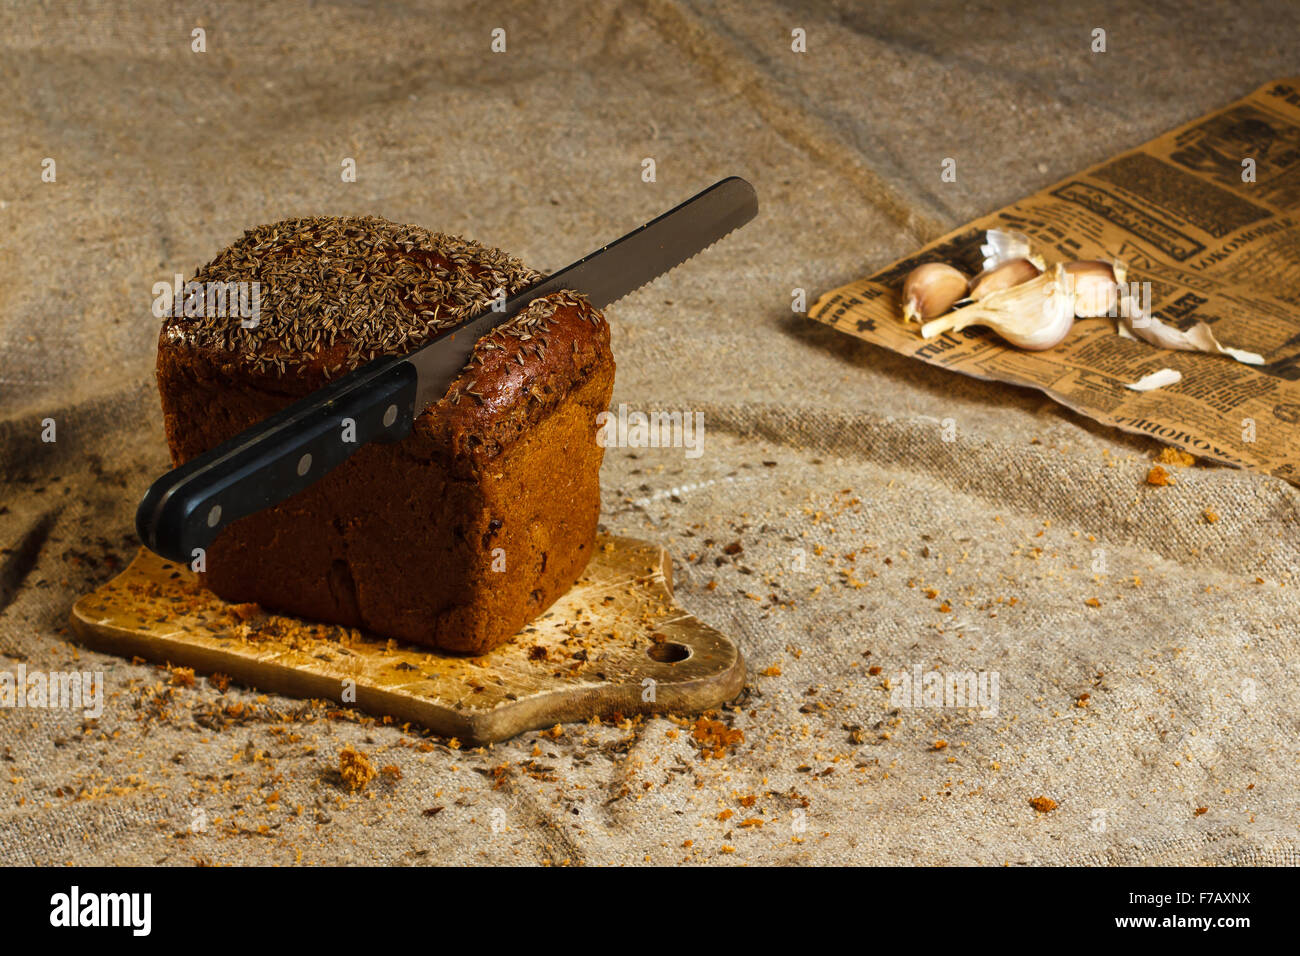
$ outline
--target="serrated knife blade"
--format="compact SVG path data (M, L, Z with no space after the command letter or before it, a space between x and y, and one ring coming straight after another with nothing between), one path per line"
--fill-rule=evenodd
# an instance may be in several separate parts
M757 213L757 196L751 184L737 176L724 179L626 235L562 269L507 300L502 311L488 311L459 325L406 357L419 373L417 405L421 410L441 398L464 367L477 340L527 307L532 301L566 289L584 294L594 307L602 309L676 267L751 220Z

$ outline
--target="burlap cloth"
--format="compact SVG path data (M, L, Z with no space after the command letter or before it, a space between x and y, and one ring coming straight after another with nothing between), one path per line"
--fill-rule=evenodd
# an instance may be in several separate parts
M1095 426L1032 393L946 374L835 334L791 312L792 289L818 293L889 263L926 239L1294 71L1300 12L1294 4L1183 4L1150 9L955 4L945 13L912 4L647 3L436 6L281 4L142 5L126 11L86 2L0 13L0 228L0 607L3 668L104 670L110 697L98 723L62 710L0 710L0 861L11 863L810 863L1296 863L1297 489L1261 475L1204 466L1180 469L1170 488L1143 484L1156 445ZM135 550L131 519L139 494L167 465L153 380L152 283L192 270L251 225L293 215L371 213L474 236L554 269L729 173L747 176L761 194L762 217L720 246L611 309L620 401L637 410L704 411L707 433L700 459L676 449L611 449L603 472L606 529L660 541L676 555L680 601L741 643L751 674L739 707L718 715L745 739L706 759L688 728L666 717L532 734L478 753L242 689L174 685L165 670L81 650L64 627L73 599L113 575ZM928 671L997 671L1000 711L892 708L886 677L917 665ZM402 771L350 795L334 772L346 744ZM1092 28L1108 30L1108 54L1089 53ZM791 53L791 29L807 30L808 53ZM957 183L939 181L943 158L957 158ZM507 53L489 52L494 27L507 29ZM202 26L208 52L191 53L191 30ZM656 159L657 183L641 181L643 158ZM56 159L57 182L41 182L43 158ZM56 419L57 442L39 440L44 418ZM339 179L346 157L357 160L357 182Z

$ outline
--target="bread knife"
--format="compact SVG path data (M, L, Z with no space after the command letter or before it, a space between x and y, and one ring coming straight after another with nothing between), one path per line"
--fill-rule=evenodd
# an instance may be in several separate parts
M434 337L412 353L377 358L155 480L136 509L136 528L144 545L166 558L187 565L231 522L284 501L343 463L366 442L394 442L409 435L415 418L429 405L441 399L466 365L477 341L539 298L567 289L583 294L599 310L672 269L756 217L757 194L746 180L729 176L644 225L509 298L500 312L489 308ZM356 442L343 442L341 423L346 417L354 421Z

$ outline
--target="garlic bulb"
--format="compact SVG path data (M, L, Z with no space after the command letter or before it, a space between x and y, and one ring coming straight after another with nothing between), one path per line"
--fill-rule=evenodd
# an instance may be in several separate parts
M942 314L967 295L968 279L963 273L951 266L943 263L925 263L912 270L907 276L903 287L904 321L926 321Z
M1041 350L1053 347L1063 339L1073 325L1075 308L1073 285L1061 263L1051 272L1046 272L1034 279L990 294L980 301L925 323L920 330L922 337L928 339L947 331L957 331L972 325L987 326L1013 345L1026 350Z
M1119 287L1125 281L1126 269L1123 263L1098 260L1068 262L1064 268L1074 285L1076 316L1081 318L1108 315L1118 315Z
M982 273L972 281L969 294L970 299L979 301L991 294L1036 278L1043 270L1029 258L1013 258L1005 261L991 270Z

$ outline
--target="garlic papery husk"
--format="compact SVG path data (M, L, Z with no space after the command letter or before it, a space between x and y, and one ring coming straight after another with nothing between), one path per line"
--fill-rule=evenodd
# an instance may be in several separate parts
M1265 361L1261 354L1220 345L1208 324L1199 321L1186 331L1167 325L1147 312L1131 295L1126 295L1121 299L1118 332L1122 337L1141 340L1161 348L1224 354L1243 364L1262 365Z
M1021 232L992 229L985 232L985 241L980 247L980 251L984 258L982 268L985 273L993 271L1006 262L1016 259L1033 259L1029 238ZM1044 265L1040 259L1037 263L1041 272Z
M1178 383L1182 378L1181 373L1175 369L1163 368L1144 376L1135 382L1126 384L1126 388L1136 391L1148 391Z
M972 325L986 325L1011 344L1026 350L1041 350L1053 347L1065 337L1074 322L1074 306L1073 283L1069 281L1061 263L1055 269L1029 281L989 295L980 301L928 322L921 327L921 336L928 339L948 331L957 331Z
M994 293L1036 278L1044 270L1028 258L1016 258L1007 260L991 270L980 274L971 282L969 298L975 301L979 301Z
M935 262L923 264L913 269L906 277L903 288L903 321L924 321L941 315L966 296L969 285L967 276L950 265Z
M1065 270L1074 284L1076 316L1082 318L1108 315L1115 316L1119 314L1120 287L1127 275L1125 265L1119 261L1088 260L1065 263Z

